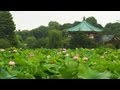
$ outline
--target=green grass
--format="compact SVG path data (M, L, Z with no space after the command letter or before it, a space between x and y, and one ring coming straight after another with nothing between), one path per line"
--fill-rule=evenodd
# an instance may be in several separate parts
M84 48L68 49L44 49L44 48L32 50L33 49L29 49L23 50L25 49L8 48L10 49L6 49L5 51L0 49L0 78L3 79L119 79L120 77L120 50L118 49L99 48L95 49L82 49Z

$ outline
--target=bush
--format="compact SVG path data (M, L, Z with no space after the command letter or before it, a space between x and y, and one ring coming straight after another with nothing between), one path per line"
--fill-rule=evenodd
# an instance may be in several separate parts
M0 39L0 48L7 48L11 47L11 46L8 40L6 39Z
M115 45L108 43L110 44L106 44L101 47L105 48L110 48L115 49Z
M72 35L70 42L70 48L81 48L79 47L88 48L93 48L97 46L97 45L94 40L93 40L89 38L88 37L85 33L81 32L75 32L70 34Z
M68 37L62 39L62 48L69 48L70 38L66 38Z

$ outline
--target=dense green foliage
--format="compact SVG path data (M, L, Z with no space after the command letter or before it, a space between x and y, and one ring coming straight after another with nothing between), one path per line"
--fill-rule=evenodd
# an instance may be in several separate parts
M14 33L15 29L15 25L12 19L13 19L12 16L9 11L0 11L0 39L7 39L9 42L11 47L12 46L16 46L17 44L16 36L15 35L15 31Z
M66 31L67 29L72 27L75 26L80 23L79 21L75 21L73 24L69 23L66 23L62 25L55 21L51 21L51 23L50 21L47 27L45 26L41 26L37 28L30 30L31 31L25 30L21 31L17 31L16 34L19 38L18 37L19 41L20 46L19 44L20 47L22 43L23 44L27 44L25 48L42 48L40 47L49 48L57 48L61 47L65 48L69 48L84 47L89 48L96 47L95 41L91 39L90 39L83 33L80 34L80 32L76 34L72 33L69 33ZM86 19L89 23L95 26L98 26L99 27L99 24L98 24L96 19L94 17L90 17ZM30 37L34 37L34 40L29 40ZM23 47L26 45L22 45ZM100 27L101 29L102 27L102 26ZM70 36L72 37L69 37Z
M29 31L30 30L23 30L21 31L19 30L15 32L15 25L12 19L13 19L12 16L9 11L1 11L0 14L0 39L1 45L0 43L0 48L6 48L16 46L14 47L31 48L42 48L40 47L47 48L57 48L61 47L70 48L82 47L89 48L98 47L99 43L98 43L93 40L89 39L86 35L81 32L83 34L77 33L78 34L70 33L66 32L67 29L75 26L81 22L77 21L73 22L75 23L66 23L62 25L55 21L50 21L48 24L48 26L41 26L37 28L33 29ZM91 16L91 17L86 18L86 21L94 26L98 27L103 29L103 35L107 34L110 35L114 35L118 37L120 36L120 23L109 23L104 27L101 26L103 25L98 24L97 19ZM112 42L112 46L113 45L118 48L120 48L120 43L119 40L116 44L116 42ZM4 44L8 44L9 45L4 45ZM101 45L103 45L102 43Z
M62 33L60 31L56 30L53 30L49 31L48 39L49 38L48 42L48 46L51 48L60 48L62 43L61 44L62 38Z
M96 19L93 17L88 17L86 20L87 22L95 26L95 27L102 28L103 28L102 25L98 24Z
M88 38L86 34L82 32L73 32L75 33L71 33L70 46L70 48L81 48L79 47L88 48L95 48L96 46L96 45L95 41L89 38Z
M8 40L6 39L0 39L0 48L9 48L11 46Z
M119 79L120 77L120 67L119 69L120 63L120 50L104 48L90 49L82 49L84 48L77 49L79 48L73 49L42 49L44 48L32 50L25 49L27 50L11 48L10 49L3 50L5 49L0 49L0 71L1 69L0 78L3 79L10 79L14 78L21 79Z
M105 26L104 31L104 33L107 34L115 35L119 37L120 37L120 23L109 23Z

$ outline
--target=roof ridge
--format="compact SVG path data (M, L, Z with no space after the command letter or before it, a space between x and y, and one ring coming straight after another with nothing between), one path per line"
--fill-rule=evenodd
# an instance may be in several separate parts
M94 29L90 26L92 25L90 24L85 21L83 21L87 23L85 23L89 28ZM94 31L94 30L93 29L93 31Z
M95 26L91 24L86 22L86 25L87 23L90 28L92 28L90 27L95 28L100 30L100 28L96 27Z

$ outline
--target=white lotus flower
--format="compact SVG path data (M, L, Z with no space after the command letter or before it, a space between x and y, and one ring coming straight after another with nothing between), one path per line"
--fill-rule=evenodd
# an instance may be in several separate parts
M70 55L68 54L64 55L67 57Z
M62 53L66 53L66 51L62 51Z
M18 50L13 50L14 53L18 52L16 51Z
M47 58L50 58L52 56L48 55Z
M29 54L30 57L34 57L34 54L32 53Z
M73 58L74 60L78 60L80 58L78 56L74 56Z
M0 49L0 52L4 52L6 50L4 49Z
M96 50L94 48L90 50Z
M59 54L61 54L61 52L56 53Z
M12 66L16 65L15 64L15 62L14 61L10 61L8 64Z
M89 58L85 57L82 59L87 61L88 59Z
M22 50L22 48L18 49L21 50Z
M104 58L104 56L101 56L101 58Z
M105 54L109 53L107 52L107 51L103 53Z
M7 51L10 53L11 53L11 51Z
M64 51L66 51L66 48L61 49Z
M74 48L77 50L78 50L78 48Z

